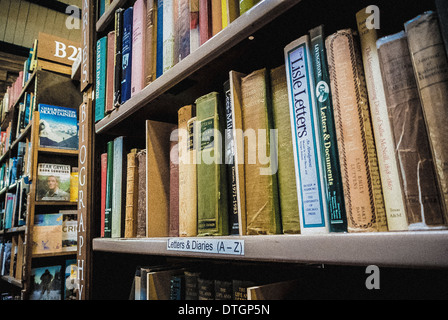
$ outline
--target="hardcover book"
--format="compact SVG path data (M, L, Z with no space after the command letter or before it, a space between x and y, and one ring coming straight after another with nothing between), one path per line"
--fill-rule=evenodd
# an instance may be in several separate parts
M114 140L107 142L107 154L106 189L105 202L104 225L104 237L109 238L111 237L112 227L112 221L113 189L113 181L114 149Z
M100 202L101 218L100 217L101 232L100 237L104 237L105 216L106 204L106 197L107 175L107 152L101 154L101 198Z
M408 46L406 33L403 31L396 34L381 38L377 42L378 51L387 105L395 146L395 151L399 166L400 181L403 186L403 194L407 223L411 230L428 228L443 225L443 207L437 181L435 169L429 144L427 131L418 90Z
M204 44L212 35L212 21L211 4L211 0L199 0L199 27L200 45Z
M156 79L156 66L157 32L157 1L151 0L146 2L146 13L145 40L145 56L144 60L145 78L145 86L147 85Z
M146 34L146 0L137 0L134 4L133 18L132 37L132 60L137 62L132 64L131 81L131 96L135 95L145 87L145 69L144 65L147 63L145 59L146 45L145 47L146 42L145 38Z
M384 207L380 178L371 122L364 75L359 49L355 40L353 31L349 29L343 29L327 37L325 42L327 53L337 138L340 157L341 173L343 181L348 228L348 232L387 231L387 224Z
M77 150L78 148L78 130L77 109L55 106L43 104L39 104L38 108L39 114L39 147L44 147L64 149Z
M445 103L448 99L448 60L437 17L435 12L430 11L424 13L413 19L405 23L405 30L408 36L408 44L414 69L415 76L419 90L420 98L422 103L423 115L427 125L429 140L442 197L442 204L444 205L445 219L447 219L448 205L448 150L447 146L448 136L448 132L445 128L448 118L448 110Z
M77 210L59 210L59 213L62 214L62 230L61 237L62 247L62 251L76 251L77 245L77 236L78 238L77 227L78 223L77 222Z
M39 163L38 166L36 190L36 201L69 201L70 193L70 165L57 164L43 163Z
M133 7L130 7L124 11L123 16L123 23L122 46L122 57L121 90L121 102L122 104L128 100L131 96L132 66L132 52L133 20Z
M298 200L300 216L300 229L302 234L317 233L325 233L329 232L327 200L324 191L324 173L322 165L321 144L318 125L318 112L315 100L313 76L311 66L312 61L309 49L309 36L305 35L284 47L286 67L291 126Z
M241 15L246 12L259 2L261 1L259 0L239 0L239 10Z
M178 7L177 32L178 37L176 37L178 44L177 43L178 51L178 61L180 61L190 54L190 11L189 0L177 0Z
M45 214L35 214L34 225L32 235L32 250L33 254L55 253L62 251L62 226L63 218L61 213L55 213L53 214L47 213Z
M190 22L190 52L192 52L196 50L200 45L200 41L199 20L199 0L189 0Z
M324 41L325 37L324 32L324 26L322 25L310 30L310 34L311 54L313 60L314 90L316 105L319 112L318 121L320 132L319 136L320 140L322 159L325 174L324 179L329 218L329 232L347 232L347 221L345 207L344 194L341 175L334 118L326 53Z
M127 141L124 136L120 136L114 139L113 156L112 191L112 209L111 214L112 220L111 237L122 237L124 234L126 205L126 182L127 160L127 154L128 150Z
M112 111L114 107L114 75L115 43L115 31L110 31L107 36L107 55L106 78L106 88L105 109L105 113L108 113Z
M137 153L138 173L138 189L137 210L137 237L146 237L146 150L142 150Z
M119 106L121 102L121 95L122 67L122 50L123 28L123 17L124 9L120 8L115 11L115 41L114 72L114 106Z
M137 149L132 149L127 155L126 195L125 214L125 229L124 238L132 238L136 237L137 233L137 214L138 206L137 208L138 194L138 170Z
M156 28L157 26L156 45L156 78L160 77L163 73L163 52L164 54L163 47L163 15L164 11L163 8L164 4L164 0L157 0L157 21Z
M169 205L170 211L169 232L169 236L174 237L179 237L179 159L178 136L178 130L176 125L176 127L171 134L170 139L170 185L169 183L170 191Z
M175 31L174 24L174 0L163 0L163 28L162 32L163 62L163 73L165 72L174 66L174 31Z
M224 146L223 148L222 134L224 126L224 111L220 103L218 92L212 92L198 98L195 102L197 115L196 137L197 155L197 183L198 205L198 235L202 236L207 235L228 235L227 189L225 165L223 164Z
M393 231L407 230L407 223L403 198L403 192L399 177L398 166L396 155L394 151L394 141L392 135L392 130L388 116L386 102L376 44L377 38L377 29L367 27L366 22L371 13L366 13L366 8L357 12L356 16L361 46L370 109L371 119L375 139L374 139L377 152L378 161L384 200L385 211L387 219L388 230Z
M62 284L61 265L56 266L48 266L36 268L31 268L30 283L31 290L29 300L62 300Z
M222 7L221 0L211 0L210 3L211 7L212 23L211 25L212 29L212 36L216 35L218 32L222 30Z
M95 94L95 121L98 121L104 118L105 113L106 93L106 81L107 52L107 35L97 40L96 51L96 71Z

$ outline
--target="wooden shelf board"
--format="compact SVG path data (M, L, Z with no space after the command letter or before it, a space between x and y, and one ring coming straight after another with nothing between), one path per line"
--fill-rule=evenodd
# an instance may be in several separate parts
M77 150L62 149L54 148L43 147L39 147L38 150L38 152L46 153L50 153L63 155L67 155L78 156L79 151Z
M51 257L60 256L71 255L76 254L77 250L76 249L74 250L57 252L43 253L35 254L34 252L32 255L32 258L36 258Z
M77 202L65 201L36 201L33 203L37 206L56 206L77 205Z
M14 278L15 277L7 276L1 276L1 280L2 279L7 282L11 284L20 288L23 288L22 280Z

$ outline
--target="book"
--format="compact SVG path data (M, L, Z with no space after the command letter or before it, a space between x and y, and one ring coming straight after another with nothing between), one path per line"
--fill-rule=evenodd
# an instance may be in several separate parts
M436 10L438 17L440 28L441 34L443 38L445 46L445 50L448 55L448 7L447 3L443 0L435 0Z
M133 18L132 37L132 60L140 63L133 63L131 69L131 97L142 90L145 86L145 64L147 63L145 59L146 46L146 42L145 38L146 34L146 18L147 14L146 5L147 0L137 0L134 4Z
M133 50L132 46L133 26L133 7L129 7L124 11L123 16L123 22L122 45L122 59L121 90L121 105L125 102L131 97L132 75L132 54Z
M131 238L136 237L137 233L137 229L138 191L138 170L137 153L137 149L132 149L131 152L127 153L127 161L126 188L125 211L125 227L124 238Z
M113 171L114 161L114 141L107 141L107 155L106 188L105 203L104 222L104 226L101 227L104 228L104 237L109 238L111 237L112 229L112 217L113 195L113 175L114 169Z
M16 195L14 193L8 192L6 194L5 206L4 219L4 229L9 229L13 227L13 218Z
M232 126L234 147L235 175L235 181L237 197L239 234L244 236L247 232L246 211L245 171L244 150L244 144L243 121L242 117L243 111L241 85L241 79L247 75L232 70L229 73L230 94L231 98Z
M233 290L232 281L229 280L215 279L214 284L215 300L232 300L233 298Z
M146 168L147 172L146 177L146 184L147 188L146 197L146 204L147 208L146 213L146 231L147 237L165 237L169 235L169 188L164 186L169 186L170 180L170 137L171 133L176 126L172 124L156 121L146 120Z
M387 231L387 224L384 207L378 164L374 142L365 82L360 53L356 43L353 30L349 29L344 29L336 32L327 37L325 43L327 53L335 121L344 191L347 216L348 232Z
M228 235L227 188L225 165L223 161L224 148L222 138L222 134L224 126L224 112L217 92L212 92L195 99L196 109L197 123L195 135L196 144L197 178L197 199L198 203L197 207L198 231L198 236L213 235Z
M70 174L70 202L77 202L78 200L78 195L79 177L78 168L76 167L72 167L71 170L72 170Z
M179 269L171 269L166 270L160 270L147 273L147 300L170 300L170 281L172 276L177 275L183 273L183 270Z
M180 61L190 54L190 0L177 0L178 10L177 29L174 31L178 34L176 38L178 51L177 52L177 60Z
M170 190L169 205L169 236L174 237L179 237L179 159L178 136L178 131L177 126L172 132L170 138L170 181L169 186Z
M237 0L221 0L222 8L222 27L223 29L229 25L232 22L239 16L239 1Z
M222 30L222 7L221 0L211 0L210 3L210 8L212 19L211 17L212 23L211 22L212 31L212 36L216 35L218 32Z
M211 4L211 0L199 0L199 29L200 45L204 44L212 35L212 23Z
M244 152L244 168L246 212L246 234L276 234L281 233L281 226L279 206L277 172L278 168L277 153L277 137L273 128L272 104L268 71L264 68L254 71L241 79L242 125L244 132Z
M101 186L100 213L100 224L101 228L100 235L102 237L104 237L105 216L106 204L106 197L107 175L107 152L101 154Z
M147 0L146 5L146 18L145 41L145 56L144 60L145 76L145 85L147 85L156 79L156 66L157 32L157 2L154 0Z
M79 288L78 271L77 260L73 259L67 259L65 262L65 269L64 296L64 300L75 300L77 299L76 292L77 292Z
M61 235L62 251L76 251L77 247L77 239L78 235L77 230L78 223L77 222L77 210L59 210L59 213L62 214L62 228Z
M174 25L174 0L163 0L163 24L162 37L163 57L162 61L163 65L163 73L165 72L174 66L174 42L175 44L174 33L175 30Z
M95 122L100 120L104 117L105 113L106 91L106 86L107 74L106 76L107 68L106 70L107 62L107 35L97 40L96 51L96 65L95 98Z
M344 197L344 193L340 168L339 156L333 111L327 60L324 39L324 25L313 28L309 31L313 66L314 84L314 89L316 105L319 112L318 121L320 133L322 160L325 174L324 179L329 218L329 232L347 232L347 222Z
M257 285L247 288L247 300L294 300L298 293L298 289L300 286L300 280L288 280L286 281L277 282L261 285Z
M272 95L272 104L274 128L277 130L278 140L278 178L279 200L282 228L283 233L289 233L293 234L300 233L300 222L296 183L292 140L289 108L285 64L270 70L270 83Z
M309 47L310 43L309 35L305 35L290 43L284 48L287 79L289 105L296 178L297 193L300 216L300 234L323 233L329 232L328 211L326 195L324 191L324 178L325 174L323 168L318 123L319 116L314 94L314 81L311 66L312 60Z
M198 300L198 279L200 275L200 272L195 271L191 270L186 270L184 271L185 283L185 300Z
M196 150L193 138L194 138L194 125L196 110L194 105L188 105L181 107L178 111L178 126L179 174L179 236L197 236L197 216L196 161Z
M138 174L138 186L137 209L137 226L136 237L146 237L146 176L146 149L137 152Z
M38 104L39 118L39 147L43 147L64 149L77 150L78 148L78 129L77 110L75 109L50 105L44 104Z
M408 44L414 69L415 76L420 96L423 111L423 115L427 125L429 140L435 166L444 209L445 220L447 220L448 202L448 150L446 146L448 135L444 127L448 119L448 111L444 103L448 98L448 60L436 13L432 11L428 11L405 23L405 28L408 38Z
M164 11L163 8L164 4L164 0L157 0L157 21L156 28L157 26L156 45L156 78L160 77L163 73L163 52L164 54L163 47L163 15Z
M61 213L47 213L45 214L36 214L34 218L34 223L32 235L32 254L43 254L61 252L62 250L62 228L63 218Z
M107 39L107 52L106 75L106 88L105 109L106 114L112 111L114 107L114 75L115 45L115 30L108 32Z
M123 31L123 18L124 8L118 8L115 12L115 26L114 24L115 30L115 42L114 73L114 106L117 107L120 105L122 92L121 88L122 76L122 51L123 45L122 47Z
M31 269L30 280L30 284L31 290L29 298L31 300L62 300L62 283L61 268L60 264L55 266L49 266L34 268Z
M437 182L436 174L429 144L427 131L411 59L408 46L406 32L401 32L381 38L377 42L378 53L386 98L388 112L395 144L395 151L399 166L399 177L402 184L407 224L411 230L443 225L443 208Z
M378 163L382 186L385 210L387 220L388 230L393 231L407 230L407 222L403 198L402 184L400 183L397 158L395 153L393 152L395 147L388 115L386 102L376 44L378 38L376 29L367 27L366 21L370 15L365 8L356 13L357 24L360 37L361 51L364 68L372 125L375 139L374 139L377 152Z
M125 228L126 198L125 196L126 192L126 180L128 143L124 136L119 136L114 139L113 156L112 191L112 207L111 216L112 220L111 235L112 238L117 237L123 237Z
M259 2L261 1L259 0L239 0L239 10L241 15L248 11L250 9Z
M185 276L182 274L178 275L175 275L171 276L170 281L170 291L169 300L185 300Z
M190 52L192 52L196 50L200 45L200 41L199 20L199 0L189 0L190 22Z
M36 201L69 201L70 191L70 165L58 164L43 163L39 163L38 166L36 190Z

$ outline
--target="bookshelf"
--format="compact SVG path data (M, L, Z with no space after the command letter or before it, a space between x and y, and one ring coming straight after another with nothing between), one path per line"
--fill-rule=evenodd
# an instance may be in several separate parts
M320 24L325 24L327 34L349 27L356 30L355 12L373 3L366 1L345 1L336 3L329 1L318 0L310 1L303 0L267 1L260 2L163 74L131 98L94 124L93 111L89 113L87 137L92 144L87 163L90 170L86 177L94 185L83 215L89 215L90 231L84 234L94 253L85 253L81 259L87 259L91 269L84 280L86 290L84 298L89 298L103 284L94 277L103 272L104 263L92 261L94 255L117 260L124 256L135 257L145 260L159 258L197 260L207 263L216 260L237 265L242 262L254 262L262 266L270 263L308 265L361 266L374 265L381 267L446 270L448 266L447 252L448 242L448 231L414 231L330 234L320 235L296 235L218 236L205 239L198 237L186 238L182 240L210 241L214 243L221 241L233 241L244 247L244 254L210 253L171 249L169 243L177 237L143 238L99 238L100 206L98 199L100 187L100 154L106 151L106 143L117 136L124 135L134 138L137 144L145 141L145 120L149 119L177 124L177 112L181 106L193 103L195 99L211 91L222 92L223 83L228 79L230 70L248 73L262 67L273 68L284 63L283 47ZM381 11L381 33L387 35L400 31L404 22L429 9L434 9L434 4L426 1L420 1L411 7L404 1L389 3L385 1L375 1ZM121 1L115 0L98 20L88 26L89 30L96 35L96 39L105 36L113 27L115 9L132 5L133 1ZM94 84L83 92L86 106L95 105L91 95ZM91 64L89 77L94 78L95 70ZM90 52L96 51L92 40ZM94 55L87 60L94 61Z
M18 249L16 259L15 276L5 275L1 278L19 290L21 299L26 300L30 298L32 285L30 284L32 269L54 263L62 265L67 257L74 257L76 249L69 251L41 253L34 253L33 242L34 219L37 214L44 214L61 210L76 210L77 202L65 201L37 201L38 164L44 162L68 164L72 167L78 167L78 150L69 150L39 147L39 117L38 104L49 104L77 109L81 101L78 84L65 75L38 69L32 73L22 90L16 101L9 110L2 123L2 130L6 129L11 122L16 127L19 104L24 98L26 94L33 93L35 100L33 114L30 123L16 137L9 145L0 159L1 164L13 157L17 156L19 144L23 142L29 143L26 162L26 170L22 174L29 183L28 194L23 194L25 206L23 210L24 220L23 225L3 229L0 233L3 243L9 240L17 243ZM17 182L6 186L0 192L0 197L4 198L7 193L14 191L21 185Z

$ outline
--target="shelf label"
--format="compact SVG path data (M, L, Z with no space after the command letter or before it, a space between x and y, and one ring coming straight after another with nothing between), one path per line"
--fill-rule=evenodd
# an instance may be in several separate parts
M231 239L197 238L169 238L167 242L167 250L178 251L183 251L205 253L221 254L238 255L244 255L244 240Z

